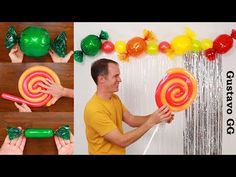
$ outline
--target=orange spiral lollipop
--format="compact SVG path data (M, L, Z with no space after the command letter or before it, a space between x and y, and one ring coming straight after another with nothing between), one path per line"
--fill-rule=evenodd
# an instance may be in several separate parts
M19 103L24 103L31 107L40 107L45 105L50 107L51 103L52 96L41 92L39 92L45 88L40 87L38 83L42 83L45 78L46 78L56 83L60 84L60 81L57 75L54 71L47 67L43 66L33 66L24 71L19 79L18 84L18 89L20 93L23 98L22 98L5 93L1 94L2 98Z
M189 72L183 68L175 68L168 70L166 75L159 83L156 89L155 97L156 103L159 108L164 104L168 105L171 111L176 112L184 110L192 104L196 96L197 92L197 82L193 75Z

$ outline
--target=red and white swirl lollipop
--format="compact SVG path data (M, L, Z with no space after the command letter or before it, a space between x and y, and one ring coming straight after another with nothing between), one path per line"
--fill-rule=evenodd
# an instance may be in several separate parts
M60 82L59 78L55 72L49 68L45 66L33 66L24 71L19 79L18 84L18 89L20 93L23 98L18 97L7 93L3 93L1 96L2 98L19 103L24 103L31 107L40 107L46 105L46 106L50 106L52 97L51 95L45 94L40 92L43 88L39 86L39 83L42 83L43 79L47 78L48 79L56 83L60 84Z
M176 112L184 110L192 104L196 96L197 92L197 82L193 75L185 69L183 68L175 68L168 70L166 75L159 83L156 89L155 97L156 103L159 108L164 104L168 105L171 111Z

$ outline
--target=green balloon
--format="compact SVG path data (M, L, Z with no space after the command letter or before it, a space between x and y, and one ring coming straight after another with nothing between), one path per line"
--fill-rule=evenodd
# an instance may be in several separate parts
M63 138L61 139L69 140L70 138L70 129L69 125L64 125L60 127L53 133L59 137Z
M24 29L20 36L19 45L23 53L28 56L33 57L40 57L45 55L49 52L51 40L50 42L50 36L47 30L43 28L39 27L31 26Z
M101 40L98 36L94 35L89 35L85 37L81 42L81 48L84 53L89 56L94 56L98 53L101 48L102 44Z
M12 140L16 138L17 138L23 134L23 131L18 128L14 127L8 127L7 129L7 133L9 137L10 140Z

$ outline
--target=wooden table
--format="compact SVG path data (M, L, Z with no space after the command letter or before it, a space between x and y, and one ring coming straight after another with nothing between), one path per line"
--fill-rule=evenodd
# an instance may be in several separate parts
M58 64L54 63L23 63L19 64L5 63L0 63L0 69L1 73L0 82L0 94L5 92L13 94L13 95L21 97L19 92L18 89L18 81L22 73L28 68L32 66L39 65L47 66L48 67L55 71L60 79L62 86L64 87L73 89L74 87L74 70L73 63ZM73 112L74 103L74 99L62 97L53 105L49 107L33 108L32 107L32 111L43 112ZM15 106L13 102L0 98L0 112L18 112L18 110Z
M0 113L0 146L2 145L7 134L6 129L6 128L10 126L13 127L22 127L23 129L30 128L50 128L54 131L62 125L65 124L69 125L72 133L74 134L73 112L69 112L51 113L53 112L45 113L41 112L23 113L16 113L12 112L14 113ZM55 142L53 136L52 138L48 138L36 139L28 138L24 149L24 154L58 154Z
M8 54L9 54L9 50L5 48L4 44L5 40L6 34L10 26L14 26L19 37L22 31L27 27L32 26L36 26L44 28L49 32L52 41L53 40L63 31L66 33L67 39L67 52L74 50L73 41L74 40L73 33L73 22L1 22L0 25L1 32L0 39L0 62L11 62L11 61ZM23 62L52 62L52 60L49 54L46 55L37 59L32 57L24 56ZM69 61L69 63L73 63L73 55Z

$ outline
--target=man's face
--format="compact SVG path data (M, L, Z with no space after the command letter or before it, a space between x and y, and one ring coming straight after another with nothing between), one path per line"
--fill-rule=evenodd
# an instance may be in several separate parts
M111 63L109 63L108 66L108 75L106 76L104 76L104 87L106 87L106 89L110 92L117 92L119 89L119 84L121 81L120 74L119 65Z

